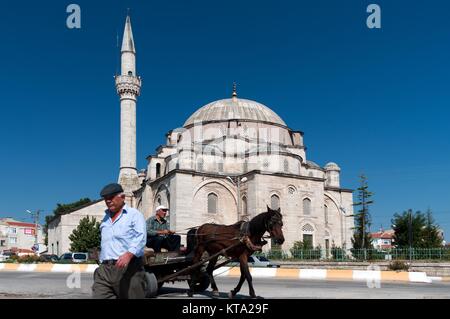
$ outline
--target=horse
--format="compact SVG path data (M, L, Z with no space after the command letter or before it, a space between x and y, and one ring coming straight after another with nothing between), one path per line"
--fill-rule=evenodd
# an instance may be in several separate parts
M214 257L209 260L206 270L210 280L214 297L219 295L218 289L214 279L213 272L219 256L229 257L229 261L232 259L239 259L241 276L238 285L228 294L231 299L239 292L244 281L247 280L249 287L250 298L256 298L255 292L252 283L252 278L248 266L248 257L258 250L262 250L262 246L267 243L262 237L267 231L276 244L282 244L284 241L284 236L282 230L283 222L280 208L273 210L267 205L267 211L259 214L253 218L248 222L240 221L232 225L223 225L207 223L202 225L196 230L195 237L195 250L193 260L193 264L200 262L205 252ZM191 276L190 289L188 294L192 296L195 279L199 272L198 270Z

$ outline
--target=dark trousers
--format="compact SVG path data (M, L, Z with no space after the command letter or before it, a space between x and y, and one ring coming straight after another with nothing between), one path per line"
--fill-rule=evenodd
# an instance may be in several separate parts
M92 297L95 299L141 299L145 298L146 288L145 271L143 268L142 258L134 257L126 268L119 268L112 264L100 264L94 273L94 283L92 287Z
M148 236L147 237L147 241L146 246L154 249L155 252L160 252L162 247L170 251L176 251L180 249L181 238L179 235L169 234L171 235L160 236L162 235Z

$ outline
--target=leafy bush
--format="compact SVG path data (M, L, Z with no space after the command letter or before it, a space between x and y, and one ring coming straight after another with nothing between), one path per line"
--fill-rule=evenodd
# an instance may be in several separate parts
M36 263L40 261L40 257L35 255L26 255L22 256L12 255L11 257L6 260L6 262L11 263Z
M269 259L283 259L283 253L281 249L271 249L271 250L267 252L266 257Z
M334 260L342 260L346 259L346 253L344 249L340 247L336 247L334 245L331 249L331 253L333 261Z
M349 251L351 251L353 257L357 260L385 260L387 252L377 250L375 249L355 249L353 248Z
M320 246L316 247L317 248L312 248L310 244L305 242L300 241L296 241L293 246L290 250L290 252L293 258L297 259L306 260L317 260L321 259L321 250Z
M388 269L390 270L397 271L408 271L409 269L409 264L406 263L402 261L398 260L394 261L393 261L388 265Z

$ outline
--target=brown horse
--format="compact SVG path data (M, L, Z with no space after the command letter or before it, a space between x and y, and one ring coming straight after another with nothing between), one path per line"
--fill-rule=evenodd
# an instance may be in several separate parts
M248 266L248 257L268 242L262 240L263 235L268 232L276 244L282 244L284 240L282 229L283 224L280 209L276 210L272 210L267 205L267 211L256 216L248 222L241 221L232 225L204 224L197 229L195 237L196 239L196 247L193 262L194 264L200 261L205 251L211 256L216 255L208 263L206 271L210 279L213 295L219 295L218 289L214 279L213 272L219 256L222 255L230 258L229 260L238 258L240 262L240 269L241 275L238 285L230 292L229 297L232 298L239 292L244 281L247 280L249 287L249 293L252 298L256 297L252 283L252 278ZM192 295L193 291L193 285L198 275L199 271L193 273L189 294Z

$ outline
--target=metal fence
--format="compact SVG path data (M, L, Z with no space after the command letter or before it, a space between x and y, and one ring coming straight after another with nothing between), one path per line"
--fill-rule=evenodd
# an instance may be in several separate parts
M370 261L411 260L450 261L450 248L396 248L387 250L371 249L350 249L346 250L341 248L332 248L328 249L317 248L313 249L291 249L288 251L284 251L280 249L273 249L259 254L263 255L269 259L280 260L304 260L317 261L321 260L338 261Z

